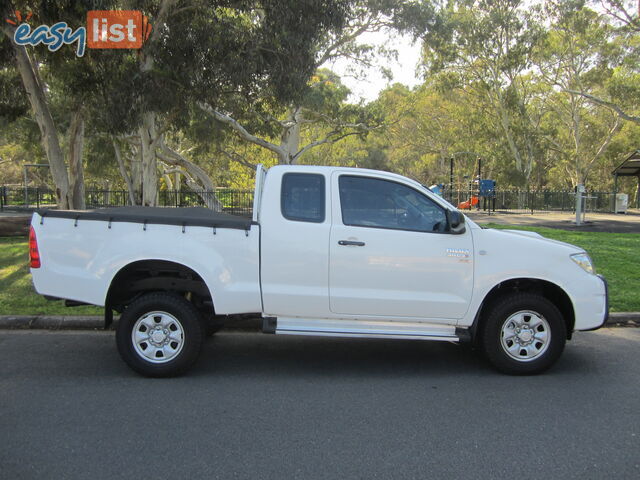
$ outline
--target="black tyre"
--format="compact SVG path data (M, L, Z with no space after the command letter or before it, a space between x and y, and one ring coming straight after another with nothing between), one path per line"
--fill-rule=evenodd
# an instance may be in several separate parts
M493 305L482 323L480 330L479 346L493 366L504 373L516 375L538 374L550 368L558 359L562 353L567 338L566 325L561 314L554 304L545 298L535 294L519 293L510 295L500 300Z
M143 375L153 377L164 377L180 375L186 371L197 359L201 349L204 334L199 312L189 301L175 294L158 292L147 294L132 302L121 315L116 332L117 347L122 358L133 370Z

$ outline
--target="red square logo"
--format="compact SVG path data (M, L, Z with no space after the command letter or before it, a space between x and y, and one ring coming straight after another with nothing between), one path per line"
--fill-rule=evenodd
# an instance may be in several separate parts
M130 49L137 49L141 48L149 33L151 28L146 17L140 11L134 10L95 10L87 12L87 47L94 49L111 49L115 48Z

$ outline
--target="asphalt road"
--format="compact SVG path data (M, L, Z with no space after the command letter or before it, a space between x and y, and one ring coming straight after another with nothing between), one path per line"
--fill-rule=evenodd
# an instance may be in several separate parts
M640 329L619 328L578 334L552 372L536 377L511 377L498 374L466 348L446 343L280 337L249 333L223 333L208 342L198 366L183 378L156 380L136 376L119 360L111 333L0 331L0 479L162 479L166 478L277 479L393 479L416 478L567 479L640 478Z

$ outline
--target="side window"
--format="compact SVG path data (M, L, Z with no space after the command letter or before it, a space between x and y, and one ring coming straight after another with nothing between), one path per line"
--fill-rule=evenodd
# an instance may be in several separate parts
M444 232L448 229L445 210L415 189L395 182L367 177L342 175L339 179L339 189L342 213L342 220L345 225L428 232Z
M324 176L317 174L295 173L287 173L283 175L281 193L281 211L283 216L288 220L320 223L324 221L325 217L325 181Z

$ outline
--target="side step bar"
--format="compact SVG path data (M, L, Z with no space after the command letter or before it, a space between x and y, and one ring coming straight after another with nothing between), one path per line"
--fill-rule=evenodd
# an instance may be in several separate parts
M322 336L341 337L383 338L429 340L456 342L467 339L462 331L453 326L438 325L414 322L369 321L345 319L340 320L324 319L309 319L278 317L263 317L263 332L288 335Z

